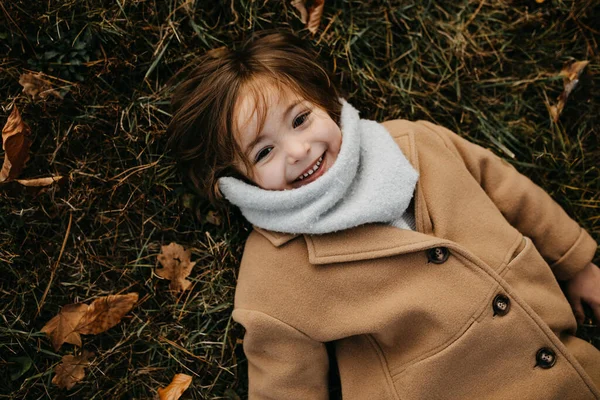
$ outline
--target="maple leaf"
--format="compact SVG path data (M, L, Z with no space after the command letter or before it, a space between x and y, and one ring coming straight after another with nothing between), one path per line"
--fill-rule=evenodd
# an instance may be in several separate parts
M567 100L570 94L578 84L580 76L586 66L588 65L589 61L578 61L563 69L559 75L563 77L563 83L564 87L563 91L558 98L558 101L556 105L550 106L550 113L554 122L558 121L559 117L563 110Z
M52 88L52 84L48 80L44 79L42 73L26 73L21 75L19 79L19 83L23 88L23 92L33 98L33 100L44 99L50 95L54 96L60 99L64 98L59 92Z
M306 25L308 30L314 35L318 30L323 12L324 6L324 0L314 0L311 5L307 10L306 5L306 0L292 0L291 5L299 11L301 15L301 21Z
M69 390L78 382L82 380L85 376L85 371L84 369L90 365L88 359L94 356L94 353L84 350L82 354L78 356L68 355L63 356L60 364L55 369L55 375L51 382L61 388L65 388Z
M58 315L54 317L43 327L41 331L47 334L51 339L52 344L55 350L59 349L64 342L69 343L81 347L82 345L81 338L77 328L81 320L88 310L89 306L85 304L77 303L63 306Z
M189 276L196 262L191 262L191 250L185 250L183 246L181 246L173 242L168 245L161 248L162 253L157 256L158 260L163 267L156 270L156 274L161 277L170 280L170 289L174 291L182 291L186 290L191 286L191 282L184 278Z
M20 174L29 158L29 149L31 145L31 141L29 137L30 133L30 128L22 119L20 113L15 105L2 131L2 146L5 151L5 156L0 175L0 182L15 179Z
M137 301L139 297L137 293L129 293L125 295L111 295L98 298L91 303L86 312L75 329L82 334L97 334L107 330L119 323L123 316L131 310Z
M190 385L192 380L191 376L184 374L176 374L173 378L171 382L167 387L158 389L159 400L176 400L180 398L183 393Z

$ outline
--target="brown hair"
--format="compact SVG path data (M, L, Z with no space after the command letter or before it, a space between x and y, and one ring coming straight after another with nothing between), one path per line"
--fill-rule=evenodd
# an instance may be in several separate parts
M198 191L217 206L221 198L216 181L223 176L233 176L249 181L235 165L236 160L241 161L249 172L252 164L236 141L235 111L238 95L249 89L254 98L257 109L260 127L266 114L264 95L261 91L261 84L265 82L286 86L298 95L325 110L338 125L341 109L338 91L323 68L316 61L316 53L305 47L303 42L292 34L263 32L255 35L234 51L222 48L209 51L194 62L196 66L176 89L172 99L173 117L167 129L169 139L168 146L175 156L184 175Z

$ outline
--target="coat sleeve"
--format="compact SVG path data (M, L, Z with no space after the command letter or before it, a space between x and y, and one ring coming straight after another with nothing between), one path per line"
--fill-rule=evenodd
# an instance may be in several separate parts
M573 220L566 213L545 191L519 172L510 164L488 150L466 140L446 128L424 121L418 121L418 124L435 133L443 139L447 147L457 155L465 164L467 168L510 223L524 235L530 237L538 250L551 267L557 279L568 280L593 260L597 245L591 236Z
M232 317L246 329L243 346L248 362L248 376L249 386L248 395L250 400L311 399L317 400L329 398L328 380L329 362L325 344L314 340L291 326L262 312L244 309L235 309Z

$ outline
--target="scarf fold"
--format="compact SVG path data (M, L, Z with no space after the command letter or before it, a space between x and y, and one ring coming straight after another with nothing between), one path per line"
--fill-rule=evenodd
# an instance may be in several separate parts
M379 222L410 229L402 217L410 203L418 178L418 174L384 127L375 121L360 119L358 111L343 99L340 124L342 133L341 147L335 163L317 180L295 189L278 191L259 188L232 177L219 178L219 188L226 199L238 207L249 222L261 228L277 232L297 234L322 234L346 229L368 223Z

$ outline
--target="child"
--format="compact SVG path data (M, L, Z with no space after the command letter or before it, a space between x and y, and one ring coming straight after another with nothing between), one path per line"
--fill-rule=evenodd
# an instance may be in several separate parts
M296 38L285 33L254 37L236 51L220 50L208 53L174 95L170 142L193 184L216 203L222 194L255 226L245 245L236 291L233 318L245 327L244 348L248 361L250 399L327 399L329 367L326 343L335 348L343 399L600 399L600 351L574 335L577 325L569 300L578 319L583 319L582 300L600 317L600 270L591 262L598 244L543 191L497 156L442 127L423 121L392 120L381 124L359 118L358 110L340 98L328 75ZM566 280L567 301L556 280Z

